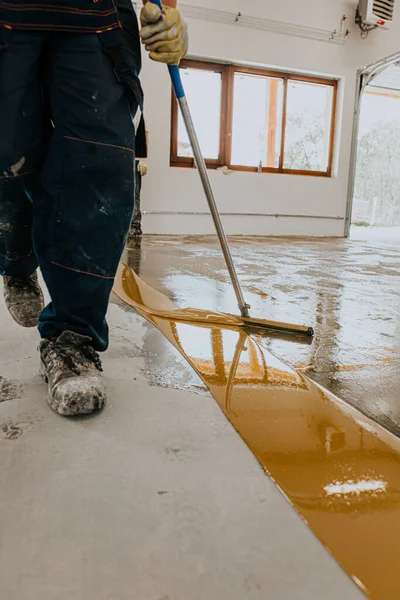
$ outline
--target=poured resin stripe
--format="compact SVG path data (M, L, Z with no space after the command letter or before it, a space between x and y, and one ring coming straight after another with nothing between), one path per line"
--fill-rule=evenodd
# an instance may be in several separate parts
M377 600L398 600L400 596L400 579L398 575L398 561L400 554L400 440L271 354L238 326L230 316L225 321L222 314L190 309L180 309L167 298L144 283L129 267L120 265L114 289L118 296L156 326L181 353L200 376L226 416L268 474L318 537L366 595Z

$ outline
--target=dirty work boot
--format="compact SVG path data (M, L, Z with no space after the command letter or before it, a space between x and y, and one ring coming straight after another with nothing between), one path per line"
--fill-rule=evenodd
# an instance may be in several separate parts
M89 413L103 408L106 399L105 384L101 374L102 370L101 362L97 353L90 344L90 338L70 331L64 331L56 340L44 340L40 343L41 367L41 375L48 384L48 403L53 410L61 415L70 416Z
M15 321L20 325L24 327L34 327L38 325L39 317L44 307L44 299L43 294L38 282L37 271L29 277L24 279L14 277L4 276L4 294L5 302L9 312Z

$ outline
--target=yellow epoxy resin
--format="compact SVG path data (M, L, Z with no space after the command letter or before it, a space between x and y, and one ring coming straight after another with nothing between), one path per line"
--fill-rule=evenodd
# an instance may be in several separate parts
M129 267L120 265L114 289L118 296L159 328L169 341L179 350L200 376L229 420L257 458L261 465L341 565L368 596L381 600L400 600L400 577L398 571L400 552L400 441L375 423L272 355L241 329L230 316L225 321L221 314L191 309L180 309L167 298L141 281Z

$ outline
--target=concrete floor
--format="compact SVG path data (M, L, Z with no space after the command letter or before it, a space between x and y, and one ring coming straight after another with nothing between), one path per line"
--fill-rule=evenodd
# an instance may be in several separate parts
M372 418L396 435L400 436L400 407L398 400L400 385L400 297L398 293L400 269L400 238L353 240L288 239L276 238L269 239L237 237L231 239L232 250L253 316L316 326L316 336L311 346L265 337L263 343L274 353L298 368L304 369L310 377ZM236 303L216 239L211 237L178 239L158 236L145 236L140 246L130 248L125 258L140 276L180 305L238 313ZM162 379L164 373L155 363L153 377Z
M1 337L0 342L0 597L9 600L169 600L282 600L359 599L364 597L329 555L267 477L210 396L192 391L169 388L168 377L158 380L152 369L157 360L167 369L174 356L157 356L165 338L136 315L112 304L110 311L112 345L104 360L110 401L105 411L96 417L71 420L56 416L45 404L45 387L37 373L36 332L19 329L8 317L0 300Z
M45 388L37 373L36 332L19 329L9 318L0 299L0 464L0 597L9 600L125 600L254 600L351 600L364 597L308 529L263 471L179 353L172 349L160 333L134 313L116 304L110 305L111 348L104 358L110 401L105 411L93 418L66 420L52 413L45 403ZM232 245L255 316L317 323L317 335L312 347L266 337L262 342L332 390L399 433L399 408L395 406L398 395L399 336L397 283L399 251L394 243L239 239ZM140 249L129 250L129 261L142 277L182 305L234 311L234 302L215 240L144 238Z

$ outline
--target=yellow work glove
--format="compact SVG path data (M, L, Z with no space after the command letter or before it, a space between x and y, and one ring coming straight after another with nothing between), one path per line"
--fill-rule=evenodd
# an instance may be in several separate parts
M188 35L186 23L182 20L180 12L177 9L164 6L162 12L154 2L147 2L144 6L141 12L141 23L142 27L140 34L142 42L145 46L146 50L150 52L150 58L155 61L166 63L170 65L179 65L181 59L186 56L188 49Z
M148 169L146 165L143 162L139 161L137 167L137 169L140 175L143 177L147 174Z

